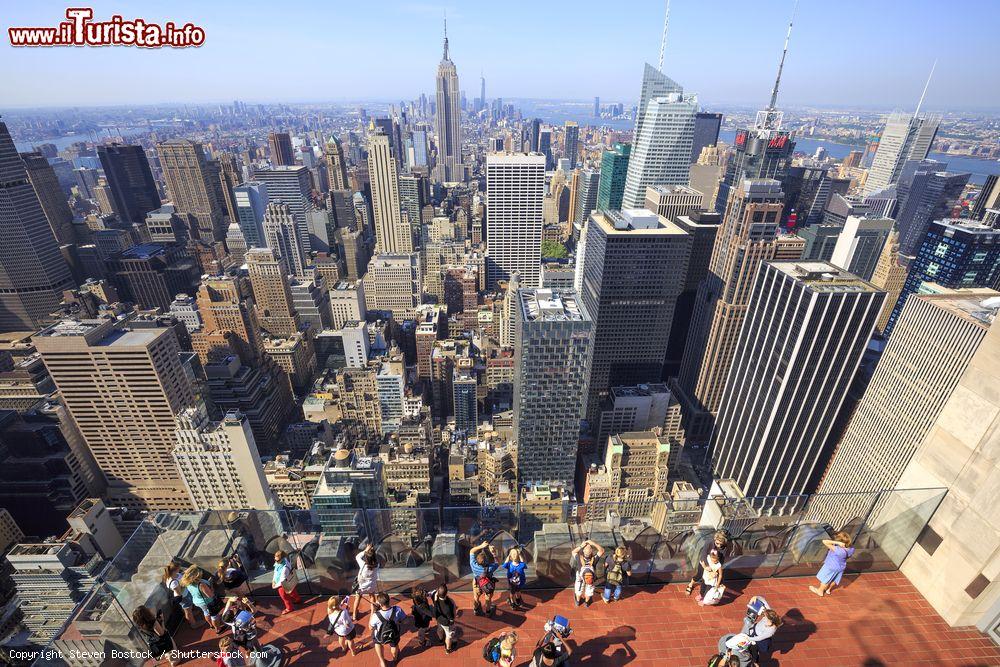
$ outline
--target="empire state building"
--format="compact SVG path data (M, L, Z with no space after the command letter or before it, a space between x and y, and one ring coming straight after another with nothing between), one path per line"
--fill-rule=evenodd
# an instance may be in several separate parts
M443 58L438 67L436 81L436 127L438 152L435 176L438 181L448 182L465 181L465 175L462 163L462 144L460 130L460 91L457 71L454 63L449 58L446 25L445 30Z

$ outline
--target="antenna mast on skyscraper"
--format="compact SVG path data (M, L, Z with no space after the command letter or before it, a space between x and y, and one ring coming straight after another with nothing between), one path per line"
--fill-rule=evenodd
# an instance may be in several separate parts
M445 7L444 12L444 49L443 60L448 60L448 49L447 26L447 13Z
M930 72L921 96L913 116L915 120L919 113L921 107L923 103L932 78L934 72L936 67L937 59L935 59Z
M787 55L790 38L792 31L795 15L797 11L798 0L796 0L789 23L775 82L769 104L765 111L759 112L756 125L762 129L779 129L781 120L782 114L776 110L777 98L785 59Z
M666 0L666 5L665 16L661 40L661 44L659 53L658 70L662 73L665 48L668 34L668 30L670 9L670 0Z

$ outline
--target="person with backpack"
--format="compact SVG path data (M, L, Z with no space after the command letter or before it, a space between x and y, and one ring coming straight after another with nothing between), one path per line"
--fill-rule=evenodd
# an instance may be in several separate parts
M134 609L132 616L133 622L145 640L151 656L154 660L159 660L165 657L169 663L173 667L177 664L173 652L176 648L175 644L165 627L163 620L163 614L160 610L154 615L150 609L144 606L139 606Z
M487 613L492 616L495 612L495 608L492 603L492 596L495 590L496 581L494 574L498 566L494 549L484 540L480 545L472 548L470 552L469 561L473 576L474 612L476 616L482 616Z
M196 565L192 565L184 571L179 583L184 587L191 598L193 604L201 610L207 622L217 633L221 633L224 629L219 620L219 616L223 606L210 582L202 569Z
M413 616L415 628L417 628L418 640L421 647L426 647L429 642L427 635L427 631L434 616L434 611L429 601L427 590L419 586L413 588L411 592L412 608L411 614Z
M438 629L438 634L443 638L446 654L450 654L453 649L455 620L457 615L457 607L454 601L449 596L447 586L442 583L432 596L435 618Z
M572 648L567 644L562 644L561 647L552 642L545 642L537 648L534 653L529 667L556 667L562 665L567 664L572 654Z
M512 630L487 641L483 651L483 657L486 661L499 667L512 667L516 659L516 646L518 639L517 633Z
M388 646L390 650L391 659L394 664L399 656L399 643L401 635L401 622L407 617L400 607L391 604L388 594L381 592L376 595L371 619L369 624L375 646L375 651L381 667L386 667L387 663L384 654L383 647Z
M328 627L327 635L335 634L340 647L345 653L349 650L352 655L357 655L354 639L357 633L357 627L351 614L349 596L333 595L328 599L327 608Z
M359 569L353 591L354 595L352 615L355 619L359 618L359 613L361 600L367 596L368 602L373 610L375 606L375 597L378 591L379 571L379 561L374 545L370 543L361 551L357 554L356 559Z
M604 557L604 549L599 544L588 539L572 550L570 559L571 567L576 571L574 587L574 600L577 607L583 604L590 605L594 594L596 577L596 571L598 559Z
M846 568L848 559L853 556L855 549L851 546L852 540L851 535L843 531L839 531L834 536L834 540L822 540L822 543L828 550L822 566L817 575L820 587L809 586L809 590L820 597L832 594L834 588L839 585Z
M731 549L731 544L728 531L723 530L719 530L714 533L712 540L708 541L702 549L699 555L698 563L694 574L685 591L687 595L691 594L698 583L703 580L704 574L704 569L708 560L708 554L714 551L718 557L719 562L724 566L725 561L728 556Z
M259 633L254 618L257 609L248 598L229 597L221 614L221 622L231 629L234 643L238 646L251 651L256 651L261 647L257 638Z
M627 582L627 578L631 576L631 566L629 560L629 551L623 546L619 546L607 560L603 598L604 602L608 605L612 600L616 602L620 599L623 585Z
M508 583L508 603L512 609L519 610L523 608L523 600L520 592L526 582L526 569L527 565L522 559L521 550L516 547L509 549L507 557L501 567L506 570Z
M287 614L295 610L294 604L301 604L301 598L296 590L297 578L292 561L283 550L277 550L274 555L274 566L272 580L272 588L277 591L285 607L281 614Z
M238 555L234 554L229 557L219 561L216 574L216 580L223 584L227 590L239 587L246 582L247 578Z

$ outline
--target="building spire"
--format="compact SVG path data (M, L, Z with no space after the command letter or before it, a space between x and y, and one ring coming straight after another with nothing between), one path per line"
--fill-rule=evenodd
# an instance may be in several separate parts
M781 58L775 82L767 111L772 111L776 108L776 104L783 67L787 53L795 15L797 11L798 0L796 0L793 10L792 16L790 20Z
M448 52L447 21L447 13L445 8L444 13L444 41L443 60L446 61L449 59Z
M662 74L665 48L667 40L670 9L670 0L666 0L666 6L665 15L660 47L658 65L658 69Z
M921 96L918 102L918 104L914 113L914 119L917 118L924 100L935 69L936 69L937 59L935 59L930 72Z

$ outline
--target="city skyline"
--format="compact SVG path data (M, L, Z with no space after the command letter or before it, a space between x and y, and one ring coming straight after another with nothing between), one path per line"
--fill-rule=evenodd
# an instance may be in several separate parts
M600 16L600 38L620 41L591 59L574 52L574 35L584 35L595 26L595 12L529 7L538 26L550 19L561 30L526 49L503 49L483 8L402 2L388 8L405 21L386 22L345 7L332 17L323 6L304 7L301 15L315 18L289 29L281 49L286 58L320 62L345 62L375 41L387 57L366 59L365 68L344 68L322 75L289 76L283 58L273 58L274 26L255 20L261 14L246 5L174 3L168 13L142 16L149 21L189 21L206 29L205 45L187 49L138 49L132 58L119 57L123 47L43 49L2 46L10 80L6 108L208 103L237 99L295 103L349 100L398 100L433 92L433 65L439 61L444 12L448 10L451 57L465 75L467 98L479 96L478 72L485 74L487 97L550 100L634 100L643 62L656 63L662 28L664 3L651 0L635 4L631 11ZM863 17L842 34L834 34L818 3L802 2L798 8L779 106L847 106L913 110L935 58L938 64L923 108L961 110L1000 110L1000 93L978 84L1000 74L1000 66L989 56L988 19L962 25L963 50L925 48L941 39L938 7L932 2L910 3L903 14L889 2L874 4L851 0L842 14ZM677 2L672 7L663 71L698 96L703 105L764 106L793 3L774 3L764 12L735 14L735 3L703 7ZM7 26L51 26L64 19L65 5L43 2L11 11ZM94 8L96 21L118 14L131 19L137 13L121 1ZM983 18L1000 15L1000 8L987 2L966 2L970 14ZM754 42L739 48L739 68L732 68L731 51L752 35ZM243 66L234 70L229 64L233 52L242 53ZM80 71L100 71L103 77L80 77ZM318 95L312 90L334 87L338 93ZM330 20L343 27L329 36ZM406 59L389 55L406 52Z

